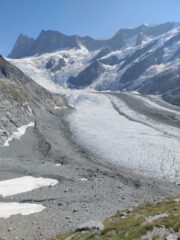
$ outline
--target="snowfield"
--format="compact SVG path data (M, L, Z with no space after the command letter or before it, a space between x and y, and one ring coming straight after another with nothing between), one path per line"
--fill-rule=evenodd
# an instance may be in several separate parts
M40 212L44 209L45 209L45 207L39 204L35 204L21 203L0 203L0 218L5 218L5 219L10 217L11 216L19 214L24 215L28 215Z
M167 129L166 125L157 124L149 119L137 114L125 106L123 102L117 99L116 99L119 103L115 109L113 104L117 104L114 99L109 97L108 95L93 93L88 93L77 91L68 95L69 102L75 109L69 118L71 129L77 142L103 163L110 164L120 168L130 169L137 173L154 177L165 178L174 181L178 181L180 172L180 142L178 137L180 133L179 129L173 128ZM118 106L122 112L123 113L118 113ZM142 119L142 123L138 121ZM174 136L175 131L176 129L176 135Z

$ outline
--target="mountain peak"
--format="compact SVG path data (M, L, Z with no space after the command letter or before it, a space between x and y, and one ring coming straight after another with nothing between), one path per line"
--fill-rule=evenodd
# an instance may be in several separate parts
M31 55L38 54L46 53L48 52L52 52L56 50L73 48L76 47L78 47L77 38L76 36L68 36L61 33L57 31L49 30L42 30L38 37L34 43L32 48L31 51Z
M11 58L21 58L28 55L29 50L34 42L35 41L34 39L27 36L21 33L18 37L14 46L11 52L8 57Z

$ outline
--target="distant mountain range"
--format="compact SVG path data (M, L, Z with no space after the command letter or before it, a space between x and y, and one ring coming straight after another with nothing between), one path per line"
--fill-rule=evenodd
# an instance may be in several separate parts
M113 50L120 49L126 46L127 41L132 37L136 37L136 45L141 44L145 37L155 37L160 35L174 28L178 24L169 22L155 26L149 26L144 24L136 28L132 29L122 29L118 32L111 39L103 40L96 40L88 36L84 37L81 37L77 35L69 36L56 31L49 31L51 30L46 31L42 30L37 39L31 38L22 34L20 34L11 52L8 57L11 58L19 58L36 55L64 49L78 48L80 46L85 46L89 51L96 50L102 48L109 47Z
M67 87L79 89L89 87L100 91L105 90L118 91L116 90L131 91L138 91L142 94L152 94L161 95L163 99L180 106L180 23L169 22L153 26L145 25L145 24L133 29L122 29L114 35L111 39L103 40L96 40L90 37L71 36L67 36L61 33L53 31L42 31L36 40L21 34L17 40L13 49L9 55L13 63L39 83L43 85L43 81L47 80Z

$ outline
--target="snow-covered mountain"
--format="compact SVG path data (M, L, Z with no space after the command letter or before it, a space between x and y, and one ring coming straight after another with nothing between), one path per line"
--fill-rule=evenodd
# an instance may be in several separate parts
M111 38L106 40L97 40L92 38L88 36L83 37L76 35L68 36L59 32L50 30L46 31L42 30L37 39L30 38L22 34L18 38L9 56L11 58L19 58L36 55L64 49L68 49L77 48L82 45L86 47L90 51L99 49L110 46L113 49L119 49L131 44L132 44L135 40L136 44L140 44L145 38L142 36L144 35L149 38L158 36L174 28L178 23L169 22L155 26L149 26L144 24L138 27L133 29L129 28L125 29L122 29L118 32Z
M89 37L83 38L76 36L76 45L67 39L72 38L56 32L48 31L41 33L39 37L32 42L27 38L30 43L31 47L27 44L29 50L27 55L34 55L21 59L10 59L10 61L40 84L48 88L55 84L76 89L80 89L89 87L99 91L106 91L108 90L115 91L119 90L128 91L136 90L143 94L153 94L160 95L166 100L176 105L180 105L180 64L179 60L180 56L180 23L166 23L154 26L142 25L133 29L121 29L113 38L106 40L95 40ZM16 41L15 47L9 57L21 56L20 52L17 47L19 45ZM37 47L39 42L41 47Z
M43 54L39 56L34 56L21 59L8 59L15 65L32 78L39 84L49 90L54 91L61 86L66 87L68 79L72 76L76 76L85 69L96 55L98 51L89 52L84 46L80 48L75 48L62 50L50 53Z

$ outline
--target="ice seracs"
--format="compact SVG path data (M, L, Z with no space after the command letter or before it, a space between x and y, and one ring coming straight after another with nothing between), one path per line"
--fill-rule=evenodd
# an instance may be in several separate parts
M39 56L34 56L21 59L10 59L11 62L19 68L27 75L30 77L40 85L53 92L57 92L57 91L62 89L60 86L66 87L66 82L70 76L75 76L79 74L88 65L90 60L96 55L98 51L89 52L85 47L81 46L81 47L77 49L75 48L66 50L66 49L50 53L43 54ZM62 67L53 71L45 66L51 59L56 62L60 59L63 59L65 63Z

